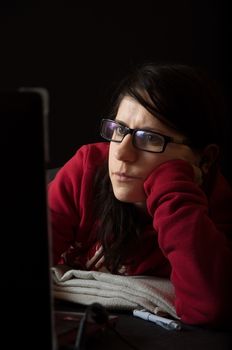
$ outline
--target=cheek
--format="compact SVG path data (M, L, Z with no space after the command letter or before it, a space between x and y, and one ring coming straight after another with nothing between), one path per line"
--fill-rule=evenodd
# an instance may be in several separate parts
M166 153L151 153L143 151L135 151L139 153L137 153L136 160L132 162L124 162L128 165L126 166L131 169L133 173L141 176L144 180L149 176L152 171L162 163L166 161L171 158L170 156L165 154ZM118 170L118 166L120 166L123 161L120 160L115 157L115 151L114 147L117 147L117 144L111 143L109 149L108 166L110 177L111 175L111 171L113 171Z
M170 159L170 157L165 155L165 153L162 153L158 154L148 154L148 157L141 163L141 167L143 170L145 178L155 169L161 164L165 162Z
M193 164L198 165L201 157L199 153L195 152L189 147L185 145L180 145L176 144L172 143L174 144L168 144L166 150L166 160L176 159L180 159L185 160L190 163Z
M112 168L114 163L115 163L115 160L113 160L112 152L112 148L110 146L109 150L108 163L108 168L110 173L112 169L113 170Z

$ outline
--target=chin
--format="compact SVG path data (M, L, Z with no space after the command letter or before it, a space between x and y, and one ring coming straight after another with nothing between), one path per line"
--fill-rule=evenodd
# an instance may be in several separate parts
M114 194L117 199L122 202L135 204L136 203L144 202L145 201L145 197L143 193L143 195L139 195L134 193L127 193L124 191L114 191Z

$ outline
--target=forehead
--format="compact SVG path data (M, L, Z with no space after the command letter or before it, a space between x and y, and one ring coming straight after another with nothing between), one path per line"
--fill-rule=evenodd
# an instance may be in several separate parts
M132 129L137 128L142 128L140 129L147 128L159 132L163 133L169 131L171 129L146 109L137 101L129 96L125 96L122 100L117 111L116 120L120 121L124 123Z
M171 128L162 121L152 114L146 109L135 99L129 96L125 96L122 100L119 106L115 119L124 123L132 129L138 128L139 129L149 129L153 131L165 134L170 136L183 137L184 135Z
M129 125L129 124L134 126L132 127L146 127L144 126L154 127L159 124L163 124L154 116L147 110L137 101L131 97L127 96L122 99L117 112L116 119L124 122Z

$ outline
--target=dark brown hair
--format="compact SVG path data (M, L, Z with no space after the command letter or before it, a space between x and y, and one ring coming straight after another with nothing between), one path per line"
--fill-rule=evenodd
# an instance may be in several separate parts
M170 127L180 132L190 140L192 147L199 150L211 143L221 144L223 139L224 112L225 108L222 96L214 82L207 77L205 73L196 68L180 64L161 64L147 63L136 67L121 81L113 97L111 117L115 118L120 103L125 96L129 95L141 104L152 114ZM120 265L126 261L128 253L138 248L141 235L144 225L144 221L133 204L121 202L115 198L108 172L108 167L105 163L96 176L95 187L95 213L100 222L98 235L104 249L106 264L111 272L116 272Z

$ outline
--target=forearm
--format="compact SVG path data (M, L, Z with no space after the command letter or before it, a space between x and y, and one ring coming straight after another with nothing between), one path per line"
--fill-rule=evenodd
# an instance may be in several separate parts
M52 260L52 264L55 265L61 262L61 258L62 254L70 248L70 246L74 244L74 230L70 225L70 223L67 216L61 217L63 216L51 210L49 214L50 216L50 231L51 235L50 240L51 246Z
M62 253L64 253L70 246L74 244L75 240L75 234L79 225L79 219L78 212L76 206L73 185L69 178L63 170L48 186L48 199L49 215L51 238L52 258L53 264L57 264L60 261Z
M194 175L190 165L182 161L172 161L161 166L150 176L145 184L145 189L147 196L147 207L153 218L154 227L157 232L159 245L163 252L170 262L172 268L171 279L175 288L176 298L176 309L178 314L184 322L195 324L214 323L224 316L226 309L226 300L228 301L228 293L230 270L232 255L223 232L219 232L208 214L208 201L203 191L194 182Z

